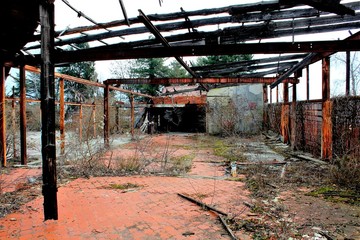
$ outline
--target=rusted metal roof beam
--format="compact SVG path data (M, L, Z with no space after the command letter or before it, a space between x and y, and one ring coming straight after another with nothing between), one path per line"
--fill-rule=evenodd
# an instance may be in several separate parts
M135 92L128 90L112 86L109 86L110 91L111 90L115 90L121 92L135 95L149 98L152 98L155 97L147 94L143 94L141 93Z
M319 11L312 8L306 9L293 9L281 11L275 11L270 14L265 14L262 12L254 12L242 14L238 14L234 11L234 16L211 18L192 20L192 27L197 27L201 26L235 22L240 22L244 23L266 21L302 18L319 17ZM77 27L56 32L54 36L62 36L74 34L104 28L111 28L128 24L126 20L117 20L112 22L102 23L97 25ZM158 15L151 14L147 15L150 20L155 21L159 21L159 19L163 19L172 20L181 19L188 16L206 16L207 10L206 8L201 15L201 11L197 11L181 12ZM137 34L145 32L143 27L139 27L137 28L126 29L119 31L114 31L105 33L103 38L118 35ZM156 25L157 28L161 31L169 31L172 29L182 29L187 28L187 22L185 21L173 23L168 23ZM357 10L359 9L359 2L344 3L344 6L350 9ZM223 12L230 9L235 9L240 6L228 6L230 7L220 9L216 14ZM129 18L129 22L132 24L141 22L138 18ZM36 35L31 38L31 41L40 40L40 35ZM324 15L328 13L320 13Z
M139 9L139 17L152 34L166 47L171 47L168 41L163 37L158 29L152 24L150 19ZM175 58L186 70L188 72L194 77L198 77L198 75L185 63L181 57L177 56L175 56Z
M160 84L164 85L177 84L192 84L196 83L211 84L217 83L217 84L240 83L238 84L245 83L255 83L270 84L278 78L272 77L215 77L213 78L160 78L150 79L146 78L128 79L109 79L104 82L107 84L113 85L116 84ZM285 82L292 83L298 83L298 80L295 78L288 78Z
M104 84L100 83L75 77L68 75L55 72L54 78L61 78L70 81L86 85L90 86L97 87L105 88L107 86ZM108 87L112 90L115 90L120 92L127 93L139 96L145 97L152 98L153 96L132 91L124 89L111 86ZM41 70L38 68L32 66L26 65L25 68L25 70L37 73L41 73Z
M273 68L274 69L278 68L278 69L282 68L282 69L286 68L288 69L292 67L294 65L298 63L298 61L292 61L290 62L283 62L267 64L259 65L246 66L242 67L232 68L217 70L218 69L208 71L204 71L200 72L200 75L204 77L221 76L234 76L234 74L241 74L245 72L250 72L257 71L263 69L269 69Z
M300 53L313 52L324 53L331 52L331 54L338 51L356 51L360 49L360 40L352 40L350 41L323 41L301 42L293 42L258 43L232 44L208 46L179 46L163 48L165 47L147 47L130 49L128 48L121 48L109 46L100 47L75 51L59 52L56 53L56 63L89 61L104 60L126 59L147 58L157 58L181 56L195 56L218 55L254 54L272 54L295 53Z
M250 39L287 36L291 35L308 34L325 31L334 31L334 29L346 27L347 30L351 27L359 27L359 24L354 24L359 21L360 15L358 14L355 16L342 16L322 15L316 18L303 18L295 20L289 15L287 20L274 22L274 21L267 20L264 22L258 21L254 24L238 27L228 27L221 30L173 35L165 39L169 42L177 41L179 38L183 40L205 38L216 38L225 39L226 37L236 36L236 39L246 40ZM134 27L125 29L110 31L104 33L90 34L84 34L84 36L76 37L65 39L61 39L54 44L57 46L62 46L70 44L88 42L97 40L97 41L114 37L119 37L143 33L147 32L147 28L141 27ZM196 27L210 25L215 25L225 23L241 22L241 19L237 19L234 17L218 17L220 18L195 20L191 22L193 27ZM189 26L186 22L181 22L169 23L153 26L160 32L185 29ZM24 48L24 50L38 49L39 47L38 43L32 46ZM360 4L354 8L359 10ZM294 13L294 11L289 11L289 14Z
M128 26L130 26L130 23L128 18L127 15L126 9L124 4L122 0L119 0L120 5L124 16L125 21L126 21Z
M345 14L354 15L355 11L341 4L340 5L340 0L298 0L294 1L284 0L280 0L280 2L284 2L288 3L291 2L296 3L300 3L311 6L321 11L331 12L340 15L347 15Z
M302 60L302 61L295 65L285 73L282 75L274 82L270 85L271 89L272 89L278 85L278 84L282 83L284 79L285 79L295 72L305 67L311 60L315 55L315 53L311 53Z
M285 79L297 71L303 68L307 65L314 63L339 51L342 51L334 48L329 51L322 52L315 54L316 53L311 53L300 62L285 73L282 75L273 83L270 86L272 89L282 82ZM355 34L349 37L344 40L338 42L344 42L344 43L353 41L354 42L358 42L360 38L360 31ZM359 46L358 51L360 48ZM345 51L347 50L342 50Z
M212 64L213 65L197 66L191 67L192 70L197 71L222 70L221 69L235 68L252 65L255 64L261 64L275 62L280 62L298 59L302 59L308 55L306 54L298 54L296 55L292 55L280 56L264 58L255 59L244 61L234 62L230 63Z

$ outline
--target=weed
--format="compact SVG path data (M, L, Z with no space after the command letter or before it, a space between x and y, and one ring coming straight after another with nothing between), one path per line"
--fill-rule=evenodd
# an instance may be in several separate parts
M340 186L348 188L360 193L360 158L354 156L346 155L343 157L335 160L333 165L330 170L330 176L332 181Z
M192 164L192 160L194 159L195 155L196 154L188 154L186 155L175 157L170 158L170 162L172 166L167 170L173 170L181 172L186 172L190 171Z
M110 183L109 188L112 189L124 190L129 189L142 187L140 185L131 183L127 183L123 184L111 184Z
M244 178L238 177L231 177L224 180L231 181L239 182L243 182L246 180Z
M230 143L237 141L234 139L230 140L226 139L218 139L214 144L213 150L215 155L226 159L231 162L236 161L241 162L246 160L246 158L243 154L243 149L242 149L238 146Z
M117 171L128 172L132 173L133 172L138 172L142 170L145 166L144 162L138 157L138 156L134 155L126 158L120 158L118 157L115 161L115 168Z

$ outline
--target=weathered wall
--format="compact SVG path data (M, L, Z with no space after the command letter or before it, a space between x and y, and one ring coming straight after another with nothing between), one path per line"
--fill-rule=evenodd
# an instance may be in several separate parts
M265 107L266 112L267 116L268 122L265 123L266 128L273 131L274 132L280 134L281 132L280 126L281 120L281 114L282 104L278 103L279 104L267 104Z
M319 157L321 154L321 140L322 118L322 102L305 102L296 102L296 111L295 114L296 118L295 137L296 135L295 142L291 144L297 149L312 153L315 156ZM293 111L293 109L290 110Z
M342 98L337 98L333 100L332 118L333 126L333 154L336 156L348 155L352 155L360 157L360 97L344 97Z
M360 97L344 97L340 98L332 99L331 119L332 123L332 153L333 157L340 157L344 155L360 156ZM292 104L290 104L290 119L295 117L295 121L290 121L289 130L290 128L290 134L294 134L292 138L291 145L296 149L305 151L311 153L315 156L320 157L321 155L322 135L323 113L322 109L323 103L320 101L304 101L300 102L296 102L295 110ZM268 104L265 108L268 121L265 126L269 129L280 134L282 103L277 104ZM295 123L295 126L290 126ZM291 133L291 130L296 132Z
M231 135L236 133L245 134L256 134L261 130L263 117L263 88L262 84L245 84L240 86L215 89L209 91L207 97L207 102L208 106L207 113L207 132L211 134L220 134Z

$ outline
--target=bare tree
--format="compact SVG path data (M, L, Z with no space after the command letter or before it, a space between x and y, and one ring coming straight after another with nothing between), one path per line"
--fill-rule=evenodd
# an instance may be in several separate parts
M359 52L350 52L350 87L351 85L350 91L351 89L350 94L354 96L356 96L358 93L360 89L359 90L360 78L360 56ZM346 66L346 53L342 52L334 55L334 58L335 62L342 66Z

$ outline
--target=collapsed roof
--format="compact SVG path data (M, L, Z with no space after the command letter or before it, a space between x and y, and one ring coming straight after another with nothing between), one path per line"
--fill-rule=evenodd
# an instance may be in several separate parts
M55 60L57 64L82 61L87 61L159 57L176 57L180 64L183 56L238 54L275 53L280 56L226 64L219 64L210 66L188 67L182 62L183 66L190 72L193 77L234 76L262 77L269 74L281 74L291 70L293 72L316 59L316 53L331 52L346 50L358 50L358 42L329 41L295 42L296 36L305 35L313 36L318 33L328 33L336 31L348 31L360 28L360 1L354 1L342 4L337 0L270 1L217 8L192 11L182 11L165 14L151 14L147 15L140 10L139 17L103 23L98 23L73 7L67 0L63 0L68 6L78 13L79 17L83 17L91 21L92 25L66 29L55 33ZM8 0L2 3L1 13L2 35L0 42L1 59L6 62L16 62L16 57L25 53L27 63L35 64L39 63L40 34L33 34L38 22L38 1L17 0L13 1ZM80 43L90 43L90 49L78 49L73 45ZM358 34L353 34L348 40L358 40ZM278 42L281 37L288 37L285 41ZM148 38L150 32L156 37Z

